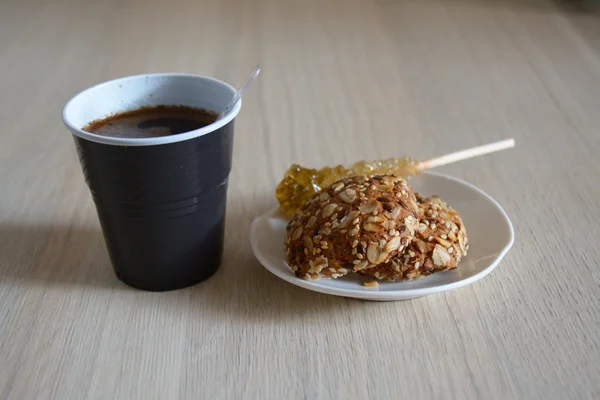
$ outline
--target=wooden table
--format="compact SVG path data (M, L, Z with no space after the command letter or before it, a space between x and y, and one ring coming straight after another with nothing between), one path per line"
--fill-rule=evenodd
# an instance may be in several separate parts
M471 398L571 399L600 397L600 248L594 236L600 223L600 16L592 10L570 12L545 1L255 0L94 1L59 0L48 2L7 0L0 7L0 399L370 399ZM316 294L284 283L263 269L251 254L248 237L251 220L275 205L274 188L291 162L312 166L405 155L423 158L508 137L517 139L515 150L456 164L444 170L484 189L503 205L515 224L516 242L504 262L487 278L461 290L404 302L372 303ZM211 75L238 85L258 61L264 72L248 93L237 123L234 167L231 178L224 264L210 281L185 290L156 294L129 289L114 278L91 198L83 179L70 135L62 125L60 113L66 100L85 87L108 79L137 73L175 71Z

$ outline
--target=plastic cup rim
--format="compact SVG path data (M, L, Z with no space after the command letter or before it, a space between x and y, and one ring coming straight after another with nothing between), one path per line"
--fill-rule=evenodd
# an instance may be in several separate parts
M242 103L241 98L238 102L226 115L211 124L199 129L175 135L147 138L126 138L103 136L84 131L79 127L74 125L67 117L67 113L70 107L79 100L86 93L110 85L135 79L144 78L149 78L153 79L175 77L184 77L197 79L208 80L220 85L224 86L231 91L232 97L236 90L232 86L218 79L202 75L183 73L153 73L151 74L141 74L128 76L114 79L97 84L87 88L73 96L66 104L63 109L62 116L63 122L73 135L86 140L102 144L122 146L150 146L161 145L180 142L200 137L218 130L232 121L237 115L241 109Z

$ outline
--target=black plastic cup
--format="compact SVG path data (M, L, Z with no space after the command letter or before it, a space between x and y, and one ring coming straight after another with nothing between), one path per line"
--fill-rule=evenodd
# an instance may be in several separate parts
M201 129L179 134L154 138L126 138L106 137L86 132L80 129L92 121L114 114L153 105L182 105L218 111L223 110L236 91L226 83L207 77L183 74L152 74L128 77L106 82L83 91L68 102L63 111L63 121L72 133L84 176L92 195L115 273L120 280L135 288L152 291L165 291L188 287L208 278L220 267L223 249L228 179L232 163L234 120L241 108L241 102L223 118Z

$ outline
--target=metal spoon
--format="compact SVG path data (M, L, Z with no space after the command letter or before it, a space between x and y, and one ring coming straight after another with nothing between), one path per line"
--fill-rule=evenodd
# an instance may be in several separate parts
M252 72L247 78L244 82L240 88L234 95L232 99L224 109L219 115L219 119L222 118L229 113L229 112L238 102L242 97L247 90L249 86L252 82L259 74L261 69L260 65L257 65Z

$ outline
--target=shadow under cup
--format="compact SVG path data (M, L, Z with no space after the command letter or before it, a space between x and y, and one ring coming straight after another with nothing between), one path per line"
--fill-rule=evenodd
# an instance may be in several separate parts
M73 135L85 179L91 191L115 273L120 280L133 287L153 291L166 291L190 286L210 277L220 265L223 249L228 176L231 170L234 128L234 120L241 107L241 102L226 116L212 124L194 131L155 138L120 138L95 135L81 130L87 123L112 114L155 105L182 105L218 111L224 109L236 90L230 86L212 78L193 75L173 74L156 74L129 77L107 82L83 91L66 104L63 114L64 122Z

